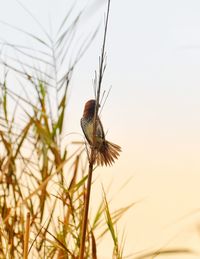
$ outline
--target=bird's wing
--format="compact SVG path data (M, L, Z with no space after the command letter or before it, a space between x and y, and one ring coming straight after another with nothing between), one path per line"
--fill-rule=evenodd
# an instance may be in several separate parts
M104 139L105 138L104 129L103 131L103 126L99 117L98 116L97 122L96 135L101 138Z
M93 129L94 125L93 124L93 120L92 120L88 122L83 118L82 118L80 122L81 122L81 126L84 134L89 144L92 145L93 139ZM98 139L104 140L105 136L102 124L99 118L98 117L97 122L96 135Z

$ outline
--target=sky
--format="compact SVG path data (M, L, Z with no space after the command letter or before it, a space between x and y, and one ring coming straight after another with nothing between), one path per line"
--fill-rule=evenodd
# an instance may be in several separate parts
M126 238L125 254L134 253L150 248L171 247L182 247L198 249L200 238L198 231L200 200L200 185L200 84L200 2L196 0L170 0L166 1L150 0L112 0L111 7L107 42L106 46L107 60L107 66L103 83L103 88L107 91L112 87L106 103L102 112L102 121L109 140L120 145L123 151L119 159L113 167L98 170L96 186L92 200L97 196L101 197L101 183L110 187L110 197L113 197L113 210L136 201L135 206L130 210L118 226L120 235L125 228ZM69 105L65 128L66 134L72 132L82 133L79 123L85 101L94 97L92 82L95 72L98 68L98 58L101 49L103 30L102 25L97 36L87 52L78 65L73 77L68 99ZM70 4L76 1L56 0L20 0L33 13L44 27L54 35ZM2 4L0 12L0 20L30 30L40 36L42 32L34 21L16 0L7 0ZM77 11L87 3L87 10L82 19L78 33L85 36L104 21L105 1L90 1L77 1ZM0 23L1 39L11 42L21 42L25 40L24 36ZM100 258L108 258L110 239L102 244L103 251ZM121 192L118 191L125 181L130 181ZM197 258L190 255L185 257L181 256L172 258L184 258L188 259ZM25 44L32 44L27 38Z

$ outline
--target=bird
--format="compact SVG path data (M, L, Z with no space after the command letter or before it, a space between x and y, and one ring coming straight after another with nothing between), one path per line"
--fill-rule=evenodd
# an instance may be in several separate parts
M96 125L96 130L95 143L92 142L94 142L94 138L93 134L94 128L96 100L92 99L86 102L84 108L83 115L80 122L81 123L81 127L85 136L86 139L90 146L90 147L94 147L95 153L95 163L99 166L111 166L114 162L116 158L117 160L119 156L119 152L121 152L121 148L120 146L106 140L104 131L103 126L100 119L98 115L97 114Z

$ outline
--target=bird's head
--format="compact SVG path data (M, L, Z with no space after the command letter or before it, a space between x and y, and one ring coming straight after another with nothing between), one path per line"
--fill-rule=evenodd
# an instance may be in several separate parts
M94 116L96 103L96 100L92 99L92 100L87 101L85 104L83 115L84 117L93 116ZM100 108L100 105L99 106Z

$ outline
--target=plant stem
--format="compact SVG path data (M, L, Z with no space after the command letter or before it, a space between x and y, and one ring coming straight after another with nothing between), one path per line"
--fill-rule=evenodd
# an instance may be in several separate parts
M26 218L26 227L24 237L24 248L23 259L28 259L28 246L29 242L30 228L30 212L28 212Z
M105 46L107 31L109 14L110 6L110 0L108 0L107 11L105 25L103 43L100 59L99 76L97 92L96 98L96 102L94 118L93 133L93 144L91 148L91 152L89 164L88 176L86 192L84 208L83 219L82 224L81 235L80 248L79 259L84 259L85 246L86 236L88 221L88 213L89 209L90 197L92 181L92 177L93 169L95 163L95 159L96 149L95 151L96 136L97 120L98 116L99 102L101 90L101 86L103 77L104 69Z
M93 163L93 162L89 164L89 169L87 185L85 200L84 208L84 212L82 225L81 236L80 250L79 259L84 259L85 244L86 236L87 227L88 219L89 204L90 198L91 187L92 181ZM92 156L92 153L91 154Z

